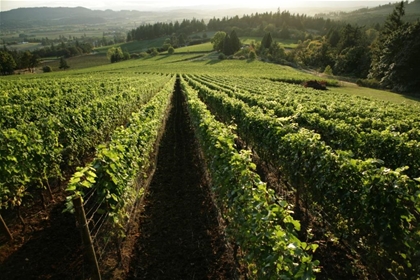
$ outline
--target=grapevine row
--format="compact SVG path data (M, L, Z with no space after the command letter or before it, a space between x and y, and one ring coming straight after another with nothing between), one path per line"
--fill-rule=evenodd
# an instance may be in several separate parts
M215 85L210 82L206 82L198 78L193 78L198 82L217 90L222 90L231 97L236 98L243 101L250 106L257 106L264 110L265 114L270 114L274 117L286 117L304 127L321 135L321 139L335 150L344 150L351 151L355 157L360 159L375 158L383 160L387 166L394 169L406 166L410 168L405 172L412 177L416 177L420 176L420 130L413 129L406 133L401 133L387 129L380 131L373 129L369 131L359 131L355 126L340 119L326 119L322 117L317 113L297 109L293 111L267 98L264 94L256 95L248 92L225 89L221 86ZM418 135L413 134L417 130ZM413 138L418 138L418 140L412 139Z
M96 193L95 200L100 206L100 211L108 213L112 223L118 234L124 234L123 227L130 218L130 208L142 194L144 189L136 183L138 178L145 178L153 161L151 157L159 134L163 127L170 103L175 81L174 75L150 101L136 112L132 114L126 127L121 126L112 133L111 142L99 145L94 159L84 167L79 167L70 180L67 189L71 197L85 194L94 189ZM72 203L70 199L67 204L67 211L72 211Z
M35 121L22 121L14 127L0 130L0 194L1 200L0 209L22 205L23 198L33 192L34 188L43 188L48 185L50 179L61 178L63 169L80 162L81 157L85 156L87 152L106 139L116 126L125 122L132 112L148 101L170 78L162 76L150 77L153 82L154 89L149 86L142 88L138 80L142 80L141 77L135 76L130 79L121 80L124 90L93 99L82 106L78 107L63 103L56 113L48 113ZM128 87L131 80L136 87ZM29 107L27 111L36 111ZM80 95L90 94L86 92Z
M284 110L283 116L288 116L292 115L297 111L307 113L315 113L328 120L342 120L351 125L359 132L363 131L368 132L372 129L381 131L387 129L393 131L402 133L417 129L417 133L411 133L419 137L420 121L420 117L418 113L419 108L415 106L403 104L397 104L388 102L374 101L365 97L337 94L334 90L328 91L319 91L294 85L269 81L264 79L214 76L199 76L198 78L204 83L210 87L218 86L236 92L247 92L264 99L279 104Z
M199 99L196 91L182 79L182 88L187 100L188 108L196 134L205 156L208 168L211 174L212 188L217 198L217 204L227 224L227 233L239 246L243 252L242 260L248 267L252 276L258 279L271 279L314 278L314 273L317 269L318 261L313 261L311 254L318 245L301 242L296 236L296 231L300 230L300 223L291 217L287 202L278 199L273 190L268 189L266 185L255 172L255 166L251 161L251 152L244 150L237 152L234 142L235 137L230 128L215 119Z
M200 98L206 103L213 113L226 122L235 121L239 136L255 149L261 157L279 168L296 189L298 197L307 197L309 205L318 206L326 213L338 236L343 236L366 254L368 260L373 267L384 267L401 276L414 278L420 275L419 267L413 265L419 262L418 243L420 239L418 233L420 229L418 221L420 217L420 184L404 174L403 169L391 170L380 165L377 160L370 159L366 160L354 159L346 152L334 150L319 139L320 135L310 130L300 127L288 118L275 118L257 107L251 107L221 91L212 90L204 85L190 80L189 82L198 90Z

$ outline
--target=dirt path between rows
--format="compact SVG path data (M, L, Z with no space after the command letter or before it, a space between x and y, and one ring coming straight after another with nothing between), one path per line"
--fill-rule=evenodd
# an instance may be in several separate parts
M193 131L190 125L184 99L178 81L176 85L172 108L168 119L166 128L160 144L156 169L154 176L144 199L144 206L138 226L139 234L131 261L128 279L236 279L236 270L232 253L226 243L220 228L208 184L201 163L198 150Z

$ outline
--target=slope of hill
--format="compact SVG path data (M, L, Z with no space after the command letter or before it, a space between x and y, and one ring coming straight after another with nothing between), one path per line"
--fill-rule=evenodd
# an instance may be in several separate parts
M334 20L342 21L354 24L365 25L382 24L386 19L389 14L391 14L394 8L397 3L391 3L384 5L380 5L376 7L372 8L364 8L360 9L350 12L342 12L322 13L315 15L318 17L328 18ZM405 15L404 20L410 22L415 21L420 18L420 0L416 0L405 5Z

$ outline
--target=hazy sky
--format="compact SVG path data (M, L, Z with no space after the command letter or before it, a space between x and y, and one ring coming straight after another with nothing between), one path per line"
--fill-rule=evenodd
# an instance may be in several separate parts
M123 9L136 10L151 10L176 7L186 7L190 6L194 7L207 6L224 9L229 8L235 8L239 7L244 8L274 8L278 7L282 8L293 7L299 7L309 5L317 2L319 5L319 0L279 0L275 1L255 0L212 0L204 2L189 0L178 0L174 1L160 0L151 1L119 0L101 0L103 1L92 0L88 1L84 0L69 0L65 1L61 0L56 1L50 0L0 0L0 11L5 11L22 7L75 7L80 6L92 9L98 9L102 10L106 9L119 10ZM376 2L382 2L384 1L370 0L361 1L359 0L330 0L326 1L332 5L336 4L341 6L345 5L345 2L353 6L357 3L364 7L367 3L372 4ZM392 2L396 1L388 1Z

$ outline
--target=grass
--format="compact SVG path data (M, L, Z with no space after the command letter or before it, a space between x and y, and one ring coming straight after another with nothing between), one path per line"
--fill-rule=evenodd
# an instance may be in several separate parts
M293 49L297 47L298 45L297 41L293 39L285 39L273 38L273 40L281 44L281 46L282 46L287 49ZM250 44L253 42L258 43L256 42L261 42L262 38L263 37L241 37L240 39L243 44Z
M420 98L412 96L395 93L387 91L368 88L358 86L354 84L346 83L345 86L333 89L333 92L337 92L338 94L343 93L351 94L368 98L382 101L386 101L394 103L400 103L420 106Z
M98 66L105 65L110 63L106 56L102 54L97 54L95 55L87 55L72 57L66 59L67 63L70 67L67 71L81 69L89 69L92 67ZM51 58L43 61L40 65L40 69L39 72L42 72L42 67L47 65L52 66L53 72L60 71L64 71L59 68L59 58Z
M176 54L177 53L181 53L198 52L209 52L213 51L213 45L209 42L207 43L205 43L197 45L188 46L182 47L175 49Z

